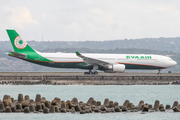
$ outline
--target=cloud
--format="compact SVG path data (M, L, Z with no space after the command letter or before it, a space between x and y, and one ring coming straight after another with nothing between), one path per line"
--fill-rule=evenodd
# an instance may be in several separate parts
M103 14L103 11L100 9L92 9L91 12L94 13L99 14Z
M18 28L21 28L21 30L24 26L24 24L37 24L38 22L32 18L32 16L29 10L30 9L25 8L27 7L21 6L19 6L11 10L12 14L9 18L12 25Z
M89 40L105 40L122 39L126 38L129 39L149 37L175 37L179 36L180 26L180 6L179 8L180 1L174 0L168 1L170 0L148 0L144 1L140 0L133 1L121 0L85 0L55 0L51 1L45 0L33 0L27 1L23 0L19 0L8 2L4 1L2 4L0 0L0 14L1 18L0 29L0 34L8 28L14 28L28 40L37 40L42 37L42 33L44 36L44 40L64 40L62 41L71 40L80 41ZM0 40L8 39L1 36ZM6 33L3 33L4 36L7 36Z

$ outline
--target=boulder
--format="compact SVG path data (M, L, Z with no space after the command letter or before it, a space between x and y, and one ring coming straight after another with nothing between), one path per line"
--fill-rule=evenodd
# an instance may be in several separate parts
M152 105L150 104L148 106L150 110L152 107Z
M75 97L71 100L72 104L78 104L78 99Z
M95 108L94 111L96 113L98 113L102 111L98 108Z
M35 109L36 107L36 111L42 110L41 104L39 103L37 103Z
M68 100L66 103L66 104L69 108L70 110L73 106L74 108L74 104L72 104L72 102Z
M46 108L45 107L45 104L44 103L40 103L42 109Z
M51 104L50 101L45 101L45 106L48 108L50 108Z
M52 100L51 105L56 105L56 101L54 100Z
M101 101L97 101L97 106L100 106L101 105Z
M59 107L57 106L55 106L55 112L59 112L57 113L61 112L59 111Z
M21 112L24 112L24 109L21 109Z
M80 105L84 103L83 101L80 101L79 104Z
M109 112L115 113L113 112L115 112L115 108L107 108Z
M107 108L103 105L102 105L100 109L102 110L100 111L106 111Z
M16 103L16 108L17 110L21 110L22 108L22 107L21 103Z
M87 109L86 108L85 113L89 113L89 109Z
M71 109L66 109L66 112L71 112Z
M129 110L133 108L134 104L133 106L133 103L128 103L128 106L126 106L130 109Z
M82 110L81 109L80 114L85 114L85 112L86 111Z
M82 110L86 110L87 108L86 104L83 104L81 108Z
M24 113L30 113L29 107L25 107L24 109Z
M166 105L166 109L171 109L171 106L170 105Z
M129 102L130 104L129 100L125 100L124 104L123 105L123 106L128 107Z
M172 108L174 112L180 112L180 109L176 106Z
M30 100L29 95L25 95L24 101L25 100L27 102L31 101Z
M61 108L65 108L66 110L66 102L62 101L61 106Z
M149 111L149 107L147 103L143 105L142 113L143 112L148 112Z
M104 106L107 107L109 106L109 99L107 97L104 101Z
M75 113L75 108L73 106L71 109L71 113Z
M34 103L34 100L32 99L31 98L29 102L31 103Z
M3 100L3 101L5 108L6 106L10 106L11 108L12 103L10 95L4 95Z
M16 106L12 106L11 109L12 112L16 112Z
M61 108L61 113L66 113L66 109L65 108Z
M42 97L40 103L45 103L46 102L46 98L44 97Z
M10 107L8 106L6 106L6 111L7 113L11 113L12 111Z
M115 106L115 112L122 112L122 110L118 107L120 106Z
M55 97L54 99L56 102L56 106L57 104L60 108L61 103L61 99L57 97Z
M92 98L89 98L88 102L87 100L87 105L90 106L91 106L91 104L94 99L95 98L90 97Z
M108 105L109 108L114 107L114 102L113 101L109 101L109 107Z
M35 100L35 102L40 102L41 100L41 95L39 94L37 94Z
M66 109L70 109L70 107L68 103L66 102L65 101L66 107Z
M77 105L79 104L75 105L75 111L81 111L81 109L79 105Z
M106 113L106 111L101 111L102 114Z
M17 113L20 113L22 111L20 110L16 110Z
M1 101L0 103L0 110L4 110L5 108L3 103Z
M31 105L29 106L30 112L34 112L35 110L35 106L33 105Z
M20 104L23 100L23 94L19 93L21 94L18 94L18 101Z
M14 98L11 97L11 102L13 103L14 102Z
M46 106L43 110L43 113L49 113L49 110Z
M119 106L119 103L118 102L114 102L114 107L117 106Z
M51 104L49 111L51 113L55 113L55 107L52 105Z
M142 110L144 103L144 102L145 101L141 100L138 105L140 109L141 110Z
M128 111L127 107L125 106L123 106L122 109L123 113L124 112Z
M160 102L157 100L156 99L154 106L154 110L157 111L159 110L159 106Z
M94 99L91 104L92 105L98 106L97 105L97 103Z
M92 105L91 108L94 112L94 109L97 107L94 105Z
M165 109L164 108L160 108L161 113L162 112L165 112Z
M175 108L173 107L178 106L178 101L174 101L172 108Z
M159 111L162 107L164 110L164 105L162 104L160 104L159 109Z
M92 113L93 112L89 107L88 111L89 109L89 113Z
M26 107L28 107L28 102L25 100L24 99L21 103L23 109Z

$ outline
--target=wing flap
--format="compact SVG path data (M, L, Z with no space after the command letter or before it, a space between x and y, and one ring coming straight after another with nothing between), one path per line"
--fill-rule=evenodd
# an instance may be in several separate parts
M76 55L81 58L82 58L84 62L90 65L98 65L103 66L112 65L112 63L102 60L94 58L84 56L78 52L76 52Z

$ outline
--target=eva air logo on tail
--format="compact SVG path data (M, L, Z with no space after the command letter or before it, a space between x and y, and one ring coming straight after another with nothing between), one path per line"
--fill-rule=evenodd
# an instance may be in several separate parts
M17 36L14 41L14 46L15 44L16 48L20 49L24 49L27 45L27 42L23 40L24 39L20 36Z

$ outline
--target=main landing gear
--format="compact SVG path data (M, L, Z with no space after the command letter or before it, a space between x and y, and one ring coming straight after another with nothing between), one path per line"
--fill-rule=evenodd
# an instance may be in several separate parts
M90 69L89 72L84 72L84 75L89 74L93 75L91 74L97 75L98 73L96 70L98 69L98 65L93 65L93 70L91 71Z
M99 73L96 71L92 72L90 69L89 72L84 72L84 75L89 75L87 74L93 75L91 74L97 75Z
M159 68L157 75L161 75L160 71L162 70L160 69Z

